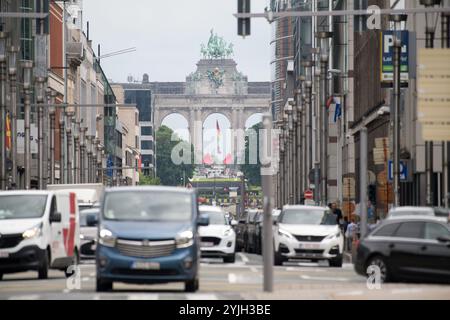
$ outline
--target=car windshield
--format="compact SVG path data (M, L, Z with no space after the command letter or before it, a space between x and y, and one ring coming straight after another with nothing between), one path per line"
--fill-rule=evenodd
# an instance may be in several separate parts
M89 209L88 210L84 210L80 212L80 226L82 227L86 227L87 225L87 216L90 215L94 215L98 217L99 210L95 210Z
M116 191L108 193L105 197L105 202L103 214L104 218L108 220L141 221L187 221L191 219L192 215L192 203L191 194L179 192L161 191Z
M4 196L0 196L0 220L5 219L25 219L38 218L44 215L47 199L47 195L6 195Z
M212 225L229 225L225 216L222 212L206 211L201 211L202 214L207 214L209 218L209 224Z
M320 209L285 209L282 213L279 218L279 222L285 224L292 224L315 225L337 225L337 217L331 211Z

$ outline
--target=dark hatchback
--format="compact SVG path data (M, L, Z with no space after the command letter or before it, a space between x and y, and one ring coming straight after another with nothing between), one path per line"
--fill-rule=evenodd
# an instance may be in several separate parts
M369 266L379 267L381 282L392 282L400 280L410 280L424 282L439 282L450 283L450 226L444 222L432 217L409 216L395 219L386 220L366 237L359 242L356 255L355 268L357 273L367 276Z

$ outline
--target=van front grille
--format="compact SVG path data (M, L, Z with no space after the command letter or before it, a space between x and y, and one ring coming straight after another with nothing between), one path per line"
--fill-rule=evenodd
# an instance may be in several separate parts
M0 237L0 249L11 248L12 248L18 245L23 239L22 234L1 234Z
M150 240L132 240L118 239L116 245L117 250L122 254L126 256L145 258L150 258L167 256L171 254L175 249L176 245L174 240L160 240L156 241Z

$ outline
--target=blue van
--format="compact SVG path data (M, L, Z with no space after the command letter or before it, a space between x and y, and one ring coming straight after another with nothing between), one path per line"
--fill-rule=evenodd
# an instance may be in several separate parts
M98 244L96 252L97 281L96 286L97 291L110 291L113 287L113 282L135 283L142 284L177 282L184 282L186 292L196 292L199 287L198 271L199 267L200 252L199 239L197 231L199 226L206 226L210 223L208 216L200 216L198 212L196 191L180 188L154 186L156 187L122 187L105 190L98 226Z

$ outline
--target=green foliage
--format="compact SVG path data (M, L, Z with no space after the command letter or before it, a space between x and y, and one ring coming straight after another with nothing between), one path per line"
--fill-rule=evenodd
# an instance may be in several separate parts
M259 122L250 128L256 133L256 139L251 139L257 142L257 159L256 164L249 164L249 148L250 150L249 143L249 137L250 136L246 135L245 142L245 155L246 163L243 165L241 165L241 169L244 174L246 179L248 179L249 184L253 186L261 186L261 176L260 172L261 168L259 154L259 130L263 128L262 122Z
M186 180L192 178L194 170L194 156L193 147L191 144L191 159L190 164L177 164L173 163L171 156L173 149L181 143L189 144L187 142L178 137L172 141L173 130L172 130L166 126L161 126L156 133L156 155L157 175L162 185L173 186L181 185L184 176ZM188 146L184 148L185 150Z
M157 177L153 177L147 176L142 173L140 173L139 176L139 185L160 185L161 183L160 179Z

